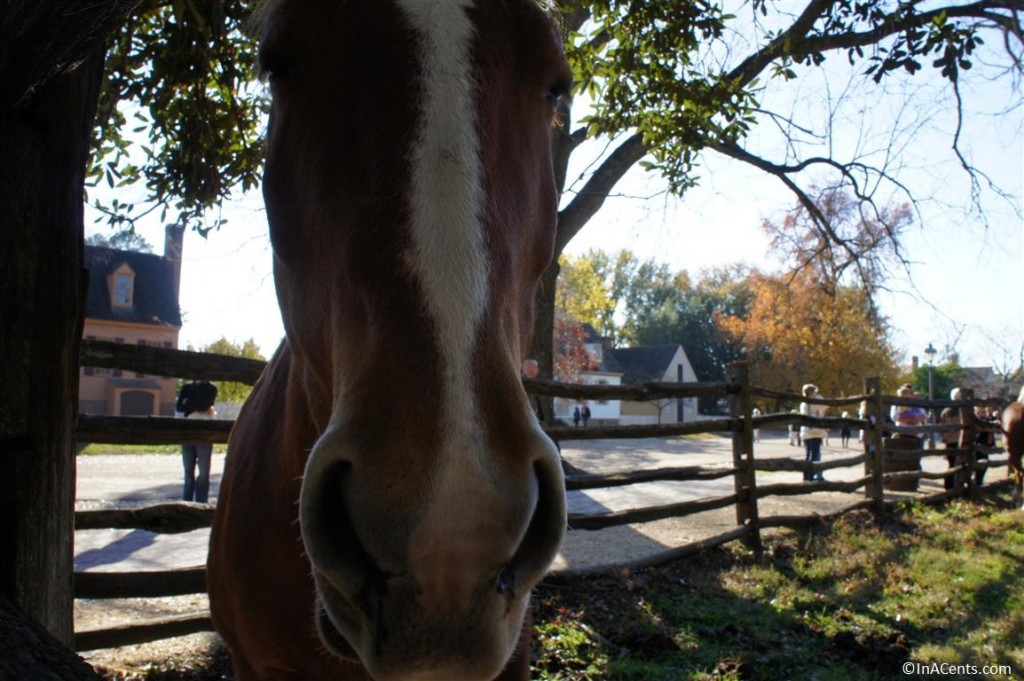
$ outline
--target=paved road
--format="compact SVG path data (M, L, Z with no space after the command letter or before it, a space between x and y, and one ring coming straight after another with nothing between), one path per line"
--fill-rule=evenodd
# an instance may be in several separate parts
M182 473L179 455L88 455L78 458L77 503L79 509L134 507L172 501L180 496ZM657 554L668 548L724 532L735 525L735 510L728 508L694 517L600 530L570 532L555 568L587 568ZM75 570L120 571L154 570L204 565L209 534L208 529L175 535L162 535L140 530L93 530L76 532ZM566 443L562 453L568 462L589 472L600 473L675 466L732 466L731 441L725 438L710 437L695 439L592 441ZM605 510L620 510L733 493L732 476L713 481L648 483L616 488L569 492L568 499L570 513L593 513ZM822 513L854 502L860 495L818 493L810 495L765 500L762 513ZM802 457L802 449L789 446L785 437L767 435L755 445L757 458ZM758 473L758 484L800 481L800 473ZM211 501L215 500L224 464L224 455L215 455L212 464ZM834 480L849 480L863 476L863 466L830 470L827 477ZM855 455L856 449L842 450L836 437L824 453L825 460ZM942 470L946 463L941 457L924 459L926 470ZM936 483L924 482L925 489L937 489Z

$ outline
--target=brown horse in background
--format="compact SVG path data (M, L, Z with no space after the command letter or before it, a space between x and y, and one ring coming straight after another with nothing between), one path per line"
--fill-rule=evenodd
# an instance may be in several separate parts
M556 29L534 0L273 0L264 6L260 61L272 91L263 191L274 252L275 281L287 336L235 422L215 515L208 562L208 587L215 626L229 646L237 679L462 681L529 678L529 595L557 553L566 527L564 485L556 447L541 430L521 384L520 367L529 339L537 283L552 258L557 202L549 139L557 101L568 92L570 77Z
M1017 400L1006 407L1002 414L1001 423L1006 451L1009 456L1009 470L1014 479L1013 503L1015 507L1024 508L1024 453L1024 388L1022 388Z

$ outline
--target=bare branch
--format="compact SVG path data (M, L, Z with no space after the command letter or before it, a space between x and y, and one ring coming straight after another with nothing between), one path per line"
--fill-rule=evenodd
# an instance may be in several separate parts
M556 238L555 253L561 253L569 242L589 220L600 210L612 189L633 166L648 153L641 135L635 133L618 146L591 177L576 197L559 214L559 224Z

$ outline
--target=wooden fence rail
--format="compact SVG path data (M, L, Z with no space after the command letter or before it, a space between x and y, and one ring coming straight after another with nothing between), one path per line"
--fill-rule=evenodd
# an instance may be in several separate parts
M231 420L217 420L184 419L169 417L128 417L100 416L79 414L76 436L79 443L125 444L178 444L186 442L226 443L233 424Z
M890 397L881 395L877 380L866 380L864 395L807 400L836 409L850 405L868 404L868 418L812 417L786 412L752 416L752 395L792 404L803 400L801 396L750 386L744 365L732 365L726 383L649 383L638 386L581 386L536 379L523 379L529 393L574 399L639 400L684 397L727 397L731 405L729 416L679 424L585 428L554 426L545 430L555 441L666 437L712 433L725 434L733 441L733 459L728 466L663 468L602 475L576 474L565 477L567 490L588 490L664 481L707 481L730 477L736 481L731 494L618 511L568 515L569 528L589 531L679 517L735 506L738 527L711 537L631 562L622 567L653 565L738 539L756 549L760 547L762 528L805 527L863 507L881 510L888 503L883 490L958 475L967 481L951 490L916 497L931 504L974 492L969 473L1006 464L1004 459L985 461L978 454L1001 454L1002 448L981 448L968 444L967 448L936 451L899 447L884 434L944 433L961 429L970 434L994 429L976 419L964 425L930 425L901 429L885 422L884 411L893 404L912 404L937 411L948 406L969 409L979 402ZM255 384L265 364L257 361L151 347L84 341L81 354L82 364L171 376L195 376ZM147 417L106 417L81 415L78 422L77 441L118 444L170 444L184 442L226 443L233 422ZM791 424L864 430L864 450L849 457L811 464L801 459L756 459L753 429ZM94 599L169 596L205 592L205 568L136 573L76 572L74 597ZM75 529L137 529L164 533L187 532L211 526L213 506L180 502L161 504L139 509L79 511L75 518ZM193 613L116 627L75 632L76 650L87 650L145 642L213 629L208 613ZM789 497L827 491L845 493L863 492L865 497L829 514L761 516L758 501L771 497ZM755 472L816 471L863 466L863 476L847 481L772 483L758 482ZM923 456L955 456L959 464L941 472L921 471L919 463L905 471L894 465L899 457L918 463ZM550 575L552 582L566 577L568 571Z
M195 613L153 618L140 622L99 629L75 631L74 642L76 652L140 644L202 632L214 631L212 620L209 612L202 611Z
M126 370L174 378L200 376L213 380L238 382L250 385L255 384L266 365L265 361L158 347L121 344L107 341L83 340L80 351L80 365Z
M707 481L730 476L736 474L736 468L721 468L709 469L695 466L691 467L666 468L639 470L626 473L604 474L585 474L567 475L565 479L565 486L567 490L578 490L600 488L608 488L650 482L673 481Z

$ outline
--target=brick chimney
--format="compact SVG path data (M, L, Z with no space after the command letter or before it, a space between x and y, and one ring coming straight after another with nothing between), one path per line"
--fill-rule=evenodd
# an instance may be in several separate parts
M170 224L165 226L164 260L169 264L172 281L172 288L175 302L179 301L181 269L182 261L184 225Z

